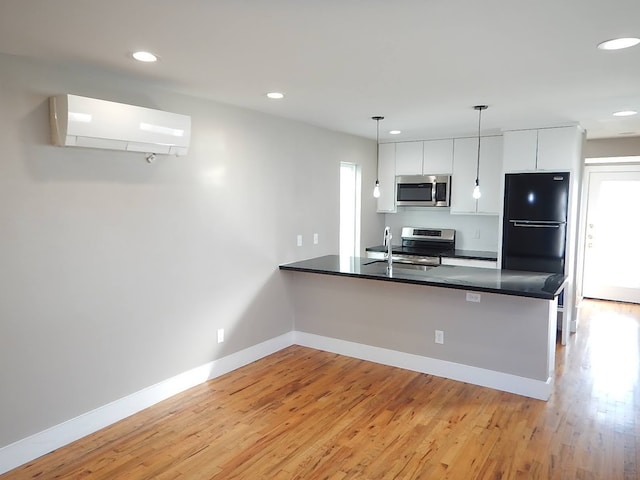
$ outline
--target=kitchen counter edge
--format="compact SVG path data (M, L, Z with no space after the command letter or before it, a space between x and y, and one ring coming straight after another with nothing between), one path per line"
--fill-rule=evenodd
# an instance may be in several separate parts
M374 280L420 285L523 297L552 300L559 295L566 283L566 277L561 274L516 271L456 266L437 266L425 272L417 270L394 269L391 277L386 274L386 262L376 262L369 258L349 257L345 260L338 255L328 255L280 265L280 270L369 279ZM543 280L545 289L535 287Z

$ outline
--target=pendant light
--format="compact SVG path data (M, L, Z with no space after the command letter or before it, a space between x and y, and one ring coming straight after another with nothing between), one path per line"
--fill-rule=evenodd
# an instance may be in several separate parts
M375 185L373 190L373 194L374 198L380 198L380 185L378 177L379 163L379 121L385 118L382 116L373 116L372 119L376 121L377 128L376 139L376 178Z
M482 111L489 107L486 105L477 105L473 108L478 111L478 143L477 166L475 184L472 195L474 199L478 200L481 196L479 182L479 173L480 155L481 133L481 121Z

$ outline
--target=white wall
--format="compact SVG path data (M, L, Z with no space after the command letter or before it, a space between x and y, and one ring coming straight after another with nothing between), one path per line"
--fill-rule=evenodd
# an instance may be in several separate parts
M183 95L130 78L66 65L48 65L0 55L0 266L0 425L0 447L190 369L292 330L292 312L278 264L338 251L339 161L361 164L364 185L374 184L375 142ZM49 142L47 96L62 93L73 93L192 115L192 145L187 158L159 156L155 164L146 164L143 154L54 147ZM364 246L376 243L383 224L367 188L363 200L362 242ZM216 329L226 328L226 342L216 344ZM296 248L295 235L304 234L305 246ZM310 241L316 231L321 243L315 246Z
M392 226L393 244L401 244L400 238L401 228L405 226L441 228L451 228L456 230L456 248L459 249L497 252L499 237L499 216L471 215L449 215L449 209L409 207L398 207L398 213L386 214L385 219L387 225ZM382 239L381 235L375 244L380 244ZM474 238L477 232L480 238Z

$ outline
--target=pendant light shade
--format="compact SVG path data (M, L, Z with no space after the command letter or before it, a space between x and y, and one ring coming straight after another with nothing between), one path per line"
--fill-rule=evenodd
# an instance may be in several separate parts
M372 119L376 121L376 175L376 179L373 191L374 198L380 198L380 183L378 178L379 162L379 121L385 118L382 116L373 116Z
M481 121L482 111L489 107L486 105L477 105L473 108L478 111L478 146L476 175L475 184L472 195L475 200L481 198L481 194L479 182L479 174L480 156L481 134Z

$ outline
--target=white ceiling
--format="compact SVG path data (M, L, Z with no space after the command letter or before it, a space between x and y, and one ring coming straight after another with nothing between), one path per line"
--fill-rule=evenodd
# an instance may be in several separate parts
M489 104L482 118L483 131L580 123L587 131L588 138L640 136L640 115L620 119L610 115L621 109L640 110L640 46L620 51L600 51L595 46L603 40L625 36L640 36L640 0L115 0L0 0L0 52L98 68L140 78L175 91L203 97L365 137L375 138L374 114L387 117L380 125L380 141L418 139L471 134L477 130L477 115L472 105ZM129 59L130 52L142 49L153 51L162 58L155 64L142 64ZM287 97L279 102L264 98L265 92L283 91ZM402 129L402 136L388 136L389 129Z

